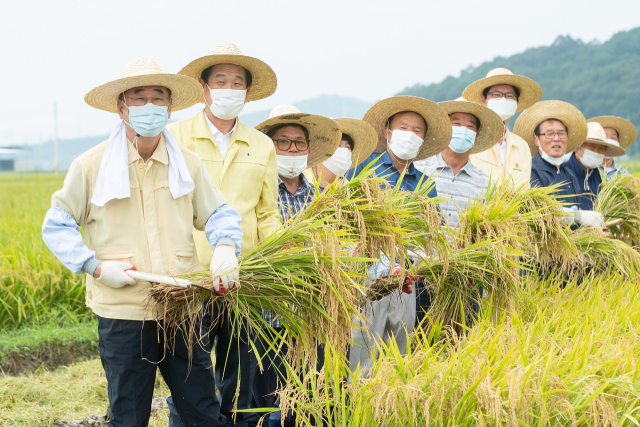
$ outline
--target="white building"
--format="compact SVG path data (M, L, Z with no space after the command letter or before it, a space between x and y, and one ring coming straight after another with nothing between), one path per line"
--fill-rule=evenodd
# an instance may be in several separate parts
M0 172L25 172L33 170L33 163L30 155L29 150L17 148L4 148L0 147Z

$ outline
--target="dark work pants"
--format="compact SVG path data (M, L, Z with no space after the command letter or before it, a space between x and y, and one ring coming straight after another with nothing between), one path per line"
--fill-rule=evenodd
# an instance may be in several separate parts
M417 327L422 321L425 317L431 306L431 297L427 288L426 285L425 279L422 278L416 281L414 288L416 292L416 321L415 326Z
M253 397L254 401L253 405L257 408L271 408L277 406L278 396L276 393L278 383L282 384L286 382L287 372L283 360L288 350L287 344L281 346L279 353L272 349L263 337L258 337L256 344L257 349L262 357L263 371L256 374L253 384ZM324 345L318 345L317 350L317 370L320 371L324 364ZM295 415L290 412L284 418L284 427L295 426ZM262 425L281 425L281 421L273 416L269 417L270 424L265 423ZM274 328L281 336L284 332L284 328Z
M208 302L203 320L203 329L207 331L212 323L216 325L210 332L205 348L211 351L215 351L216 360L215 371L215 383L219 391L220 405L220 413L226 417L227 426L248 427L256 424L259 419L259 415L253 412L237 412L235 422L233 420L233 410L236 403L238 410L251 408L252 386L256 371L257 361L252 351L248 340L254 337L249 337L246 325L242 327L239 334L233 334L233 329L240 330L232 324L234 318L226 312L215 318L217 310L213 309L214 317L211 316L212 311ZM177 414L182 413L175 403L175 397L170 397L166 400L171 413L169 427L182 427L186 424L180 424ZM237 403L235 396L238 391Z
M164 335L156 322L109 319L98 316L99 348L102 363L108 383L108 394L111 411L110 427L122 426L131 427L148 425L157 369L159 369L165 381L175 398L175 403L183 417L183 424L188 425L209 426L216 427L225 424L225 418L220 415L220 407L215 394L214 379L209 354L197 343L192 346L191 367L189 363L188 349L181 331L176 332L174 354L165 349Z

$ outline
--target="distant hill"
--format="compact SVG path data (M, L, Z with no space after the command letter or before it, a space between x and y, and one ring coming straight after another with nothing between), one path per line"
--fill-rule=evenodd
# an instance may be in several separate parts
M60 140L58 144L59 170L64 171L68 170L73 160L79 155L107 139L110 135L103 135L102 136L75 138L77 139L66 139ZM54 150L52 141L47 141L42 143L20 147L28 152L27 156L31 159L33 169L37 171L49 171L53 170L53 164Z
M586 118L602 115L614 115L626 118L636 125L640 125L640 27L635 29L618 33L604 43L596 42L585 43L579 39L574 39L569 36L559 36L552 45L530 49L507 58L498 57L477 67L471 67L462 71L459 77L450 76L439 83L425 85L417 84L407 88L398 94L420 96L435 101L451 100L459 97L466 86L474 81L486 76L487 72L498 67L508 68L515 74L523 75L535 80L543 89L542 100L557 99L572 103L582 111ZM636 142L628 151L632 155L640 154L640 142ZM515 120L510 121L511 126Z
M293 103L293 105L299 108L302 112L336 118L354 118L361 119L372 104L358 99L336 95L322 95L318 97ZM269 114L271 110L263 110L257 112L240 115L240 120L245 123L251 126L255 126L268 118Z

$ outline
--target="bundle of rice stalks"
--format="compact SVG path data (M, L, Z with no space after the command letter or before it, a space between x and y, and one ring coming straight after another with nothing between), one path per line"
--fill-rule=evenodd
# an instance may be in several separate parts
M640 180L637 176L621 174L617 174L614 178L607 182L603 182L595 203L594 210L603 214L607 222L613 221L621 219L625 221L622 224L609 228L613 236L635 246L640 245Z
M344 267L355 279L372 288L367 294L374 298L381 298L402 287L404 276L398 275L375 281L368 280L367 269L381 257L389 260L389 275L398 264L402 269L407 263L406 246L419 247L430 252L446 254L446 241L441 231L441 219L437 206L439 199L434 199L427 196L434 184L428 180L423 181L414 192L406 192L390 188L385 178L375 176L371 167L365 167L360 173L349 181L337 180L325 189L298 218L298 220L323 216L335 220L337 227L344 234L343 243L347 243L352 256L362 258L362 262L352 260Z
M640 254L633 248L621 240L613 239L598 229L590 227L581 227L570 233L571 238L575 245L580 255L574 264L572 273L579 276L591 273L605 275L617 275L623 280L637 281L640 273Z
M365 291L343 271L342 264L352 259L342 255L341 238L345 237L332 227L330 221L323 217L292 222L244 255L239 264L239 288L226 295L213 293L212 278L209 270L179 276L198 285L187 289L152 283L149 308L155 310L157 318L163 320L166 325L192 329L203 312L203 303L209 300L219 308L231 308L215 312L233 313L234 319L219 318L215 321L230 321L239 326L246 322L255 333L261 333L264 325L261 312L266 309L286 327L292 344L294 338L299 338L292 347L292 352L300 355L302 350L310 354L315 353L315 340L331 343L337 348L345 348L350 339L352 320L358 313L358 303Z
M507 239L499 238L491 240L483 240L452 252L446 262L435 257L428 258L416 267L417 274L425 278L432 301L428 314L431 319L445 328L459 334L471 323L472 317L477 312L481 297L481 292L489 298L496 314L506 311L510 312L515 309L520 291L518 277L519 259L524 253L507 245Z

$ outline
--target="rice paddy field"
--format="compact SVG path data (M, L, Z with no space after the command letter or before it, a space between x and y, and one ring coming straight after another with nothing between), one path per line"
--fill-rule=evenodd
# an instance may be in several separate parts
M479 319L462 334L450 334L435 320L411 339L411 352L403 359L393 345L382 346L369 375L354 375L350 382L343 381L349 374L338 349L326 348L327 365L322 373L287 385L285 406L295 407L302 425L323 417L329 425L342 426L473 426L640 426L640 289L637 275L613 273L587 275L581 283L568 282L560 275L548 278L522 274L519 280L519 295L510 314L492 311L490 297L483 300ZM33 426L54 425L59 420L73 420L104 413L107 407L106 380L97 356L95 320L84 304L84 287L81 277L73 275L52 256L41 239L40 228L53 192L62 186L63 175L34 174L30 175L0 175L0 364L6 372L0 374L0 426ZM154 413L150 426L167 425L167 410ZM155 397L168 396L168 391L162 381L157 379ZM623 164L634 174L640 172L640 161ZM23 363L29 367L10 373L5 367Z

